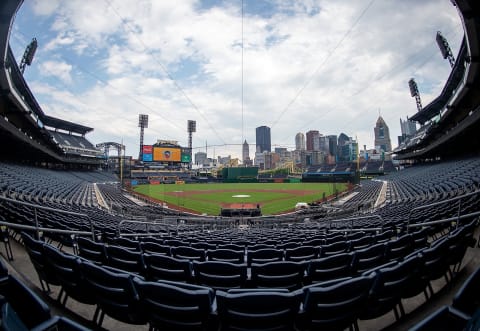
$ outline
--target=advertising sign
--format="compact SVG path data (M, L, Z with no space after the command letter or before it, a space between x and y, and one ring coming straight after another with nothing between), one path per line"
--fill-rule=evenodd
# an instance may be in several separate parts
M143 154L142 157L143 161L148 162L149 162L153 161L153 155L151 154Z
M152 154L153 149L152 145L144 145L143 148L143 154Z

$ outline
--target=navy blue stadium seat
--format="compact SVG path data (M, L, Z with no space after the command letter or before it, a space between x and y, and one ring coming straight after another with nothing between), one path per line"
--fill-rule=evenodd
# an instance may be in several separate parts
M158 330L173 331L206 330L210 329L212 308L214 297L212 289L204 287L186 284L176 284L159 281L157 282L145 282L135 277L134 282L139 298L141 309L146 316L151 329Z
M300 296L295 292L282 292L274 290L268 291L254 290L252 291L227 292L221 291L217 291L216 295L217 299L217 307L220 324L220 330L250 330L265 331L269 330L288 331L294 330L294 322L300 306Z
M28 287L15 276L13 275L8 275L8 279L0 284L0 295L4 297L5 301L9 303L11 307L16 313L25 326L30 329L50 319L50 309L44 301Z
M75 300L84 304L93 305L96 303L93 295L86 287L80 268L80 258L76 256L61 252L60 250L50 245L45 244L44 249L44 254L46 262L56 275L59 281L61 288L58 298L62 305L66 304L68 298L71 297Z
M237 264L220 261L203 261L205 262L194 261L193 266L195 282L200 285L208 286L216 290L226 290L234 288L244 288L247 278L247 268L246 264Z
M297 328L302 331L307 330L344 330L345 328L354 326L358 331L358 325L357 320L367 304L371 288L375 279L375 275L361 276L323 287L321 283L316 286L310 286L305 288L304 293L303 306L298 318Z
M177 247L171 247L171 253L172 257L179 259L183 259L193 261L193 260L200 261L205 261L206 259L206 255L205 250L201 249L197 249L192 247L186 246L179 246Z
M295 290L301 288L303 285L305 277L305 271L307 264L303 262L281 261L275 261L262 264L257 264L255 263L251 265L251 283L253 287L260 288L285 288L291 290Z
M141 242L140 246L143 253L154 254L165 255L170 256L171 254L171 247L167 245L163 245L157 242Z
M405 312L401 301L403 291L411 286L415 286L414 272L419 263L419 255L413 255L401 262L397 262L392 265L388 264L384 267L380 267L373 272L376 277L374 285L372 288L369 300L365 310L360 316L361 319L371 319L379 317L393 310L397 320L404 316Z
M145 275L145 265L142 253L139 251L127 249L119 246L106 246L106 250L107 258L105 265L110 267L115 268L126 271L143 276Z
M115 319L125 323L137 325L142 325L147 323L147 319L145 314L140 307L131 275L124 273L113 272L91 263L82 261L80 265L81 272L85 280L86 289L94 296L97 307L92 321L100 327L103 323L105 314Z
M163 255L151 254L144 254L143 256L146 267L146 278L151 281L160 280L168 280L182 282L193 282L193 277L192 265L189 260L179 259L172 257Z
M78 248L78 252L79 256L99 265L105 264L107 257L104 244L100 242L96 242L88 238L83 237L79 237L77 240Z
M220 261L234 263L240 263L240 264L244 263L245 259L245 254L244 250L221 249L217 249L213 250L208 250L206 253L207 257L209 261Z
M372 269L383 264L385 261L385 254L386 248L384 243L377 243L366 248L357 250L353 252L352 271L358 274L360 274L370 269Z
M44 292L50 292L50 285L60 286L60 282L55 272L47 265L45 257L43 253L44 247L44 242L33 238L32 236L22 231L22 239L28 254L33 265L37 273L41 287Z
M312 260L308 263L307 268L307 273L308 281L312 283L322 282L338 278L349 277L352 273L352 267L353 253L342 253L335 255L326 257L318 259Z
M247 250L247 265L250 266L255 263L259 264L277 261L283 261L284 252L285 251L272 248L263 248L265 249L253 250Z
M286 249L285 252L285 260L288 261L298 262L305 261L309 261L317 258L319 253L319 248L314 246L300 246L296 248Z

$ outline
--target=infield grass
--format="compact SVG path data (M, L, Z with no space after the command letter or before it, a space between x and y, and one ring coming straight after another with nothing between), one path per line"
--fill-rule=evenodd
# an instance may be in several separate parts
M222 207L232 203L260 205L263 215L267 215L278 214L293 210L297 202L308 202L319 201L325 196L327 197L334 194L336 189L339 193L347 189L347 185L342 183L232 183L217 183L213 184L171 184L149 185L139 185L133 189L137 192L146 195L158 200L163 201L173 208L177 206L182 209L185 208L200 214L219 215ZM237 195L246 195L249 197L234 197Z

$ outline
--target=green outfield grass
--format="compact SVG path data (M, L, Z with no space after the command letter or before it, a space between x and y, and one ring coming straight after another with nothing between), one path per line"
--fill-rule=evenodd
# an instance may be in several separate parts
M209 215L219 215L223 204L239 203L242 204L260 204L263 215L279 214L285 212L293 210L297 202L311 202L320 200L325 196L329 196L335 194L335 188L339 192L345 191L348 185L340 183L223 183L218 184L171 184L149 185L139 185L133 189L137 192L149 196L158 200L163 201L173 208L177 206L191 210L201 214L205 213ZM249 195L249 197L233 197L236 195Z

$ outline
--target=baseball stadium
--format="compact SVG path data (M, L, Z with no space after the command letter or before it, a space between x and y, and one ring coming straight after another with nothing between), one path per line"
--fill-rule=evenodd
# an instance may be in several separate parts
M170 19L176 10L184 14L187 1L164 7L154 25L138 25L131 17L144 17L159 9L146 0L126 10L119 2L106 0L103 7L95 1L72 2L4 0L0 3L0 136L1 140L0 165L0 302L2 330L274 330L297 331L322 330L480 330L480 138L480 4L473 0L430 1L428 7L446 2L457 14L462 37L455 55L440 32L435 31L443 60L449 60L447 77L439 86L425 86L425 94L431 93L431 102L422 105L418 86L413 78L407 82L418 109L408 120L418 130L400 135L398 146L389 150L388 128L379 112L375 134L378 151L359 147L358 140L342 134L334 139L311 131L293 152L281 147L270 151L270 128L258 126L255 161L249 159L245 136L241 136L245 155L242 162L219 157L208 159L206 151L191 144L197 121L187 120L188 143L180 144L166 126L166 119L158 121L144 113L150 100L139 98L134 87L118 76L114 88L91 68L75 76L64 74L86 65L85 58L97 56L104 49L71 42L77 35L63 17L81 17L81 9L96 8L88 19L90 29L101 16L123 28L121 37L95 33L86 38L116 52L120 38L136 46L103 65L113 76L123 67L150 56L149 40L131 37ZM223 19L222 29L192 31L192 35L208 32L210 41L233 27L225 13L234 13L242 19L242 38L227 42L241 57L242 101L255 93L248 88L244 57L252 61L261 41L243 37L254 28L276 29L268 19L283 21L296 10L308 12L299 20L306 34L306 21L338 7L319 0L317 8L284 2L274 4L286 10L277 16L268 12L268 1L212 4L194 0L187 5L199 11L185 29L191 30L207 13ZM219 68L197 54L171 74L157 58L144 72L133 72L138 81L151 80L163 89L171 87L180 94L183 103L198 110L199 122L207 128L216 116L205 116L192 100L203 99L195 84L202 75L210 77ZM105 116L120 103L143 107L135 130L140 129L139 157L126 156L119 119ZM13 45L26 38L21 31L24 20L19 13L46 22L56 13L50 27L60 36L43 45L33 38L22 57L14 54ZM95 77L95 91L76 95L52 89L50 77L62 75L65 86L76 83L86 89L87 80ZM342 41L355 35L355 26L380 2L366 1L337 45L331 45L331 54L343 48ZM203 61L208 70L190 79L193 87L177 84L182 67L194 66L194 59ZM59 58L48 58L48 51L67 44L75 49L71 67L59 65ZM86 114L77 114L74 107L86 103L87 93L99 104L94 110L96 127L86 126ZM175 44L162 43L164 56L172 56L167 50L181 53L197 41L193 36ZM418 79L437 69L430 55L414 72ZM38 70L44 70L45 81L28 78L38 48ZM277 31L281 37L264 37L267 49L290 39ZM72 105L68 111L52 100L59 94ZM155 66L169 82L158 82L150 74ZM95 130L110 133L98 143L92 143ZM309 77L291 104L314 83ZM397 99L392 87L386 86L384 98ZM155 130L156 139L145 135L145 129ZM179 109L171 119L184 122ZM174 36L178 29L157 32ZM306 70L317 75L322 65ZM100 105L109 96L110 109ZM112 87L114 98L101 88ZM290 103L272 127L289 111ZM273 81L281 78L277 75L263 78ZM243 24L261 18L257 25ZM154 107L165 108L171 105L165 102ZM119 93L122 83L129 93ZM52 99L39 99L46 92ZM244 54L244 42L250 46Z

